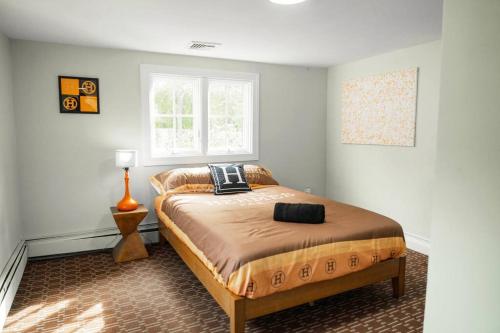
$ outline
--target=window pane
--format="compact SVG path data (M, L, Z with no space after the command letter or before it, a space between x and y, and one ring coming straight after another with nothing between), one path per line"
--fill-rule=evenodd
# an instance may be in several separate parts
M178 104L180 108L178 114L192 115L192 111L193 105L192 106L193 96L193 91L192 86L188 84L184 84L184 85L177 90L176 91L177 95L176 99L180 102Z
M243 127L243 118L239 117L234 117L227 120L228 128L227 142L228 146L233 148L235 150L241 150L245 148L244 142Z
M167 80L163 80L157 82L154 87L156 92L154 97L156 112L162 114L167 114L172 115L173 109L172 82Z
M176 132L176 147L178 151L178 152L187 151L191 151L193 150L194 142L194 134L193 130L186 129L182 129L182 127L178 125ZM180 122L177 123L180 125Z
M174 150L175 129L171 128L158 128L154 130L154 140L153 153L157 156L161 156L169 153Z
M245 81L223 80L209 80L208 93L208 153L251 153L251 116L252 86L251 82Z
M209 101L210 109L209 111L211 115L225 115L225 88L224 84L219 84L221 83L211 81L210 86Z
M158 129L169 128L173 128L173 118L169 117L157 117L155 121L155 128Z
M187 129L192 130L193 128L193 118L191 117L180 117L179 120L181 123L181 128L183 129Z
M226 147L226 135L225 118L217 118L213 117L209 119L209 130L208 134L209 138L209 150L214 151L223 151Z
M229 90L228 107L228 114L232 116L243 116L244 110L245 105L244 104L246 96L245 97L244 87L241 85L232 85Z
M173 76L158 75L152 74L151 96L150 115L152 126L152 153L153 157L164 157L182 154L199 154L201 150L200 137L199 139L201 116L201 79L181 76Z

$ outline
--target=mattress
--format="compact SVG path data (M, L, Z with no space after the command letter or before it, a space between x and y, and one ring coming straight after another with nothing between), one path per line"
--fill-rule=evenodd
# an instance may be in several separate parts
M175 192L156 197L155 208L160 221L180 238L214 274L214 278L235 294L251 298L257 298L310 283L340 277L369 267L381 261L405 255L406 248L402 228L398 223L384 216L367 210L280 186L263 186L250 192L216 197L213 193L194 193L187 191ZM325 205L325 223L314 225L273 221L273 211L275 202L302 203L315 203Z

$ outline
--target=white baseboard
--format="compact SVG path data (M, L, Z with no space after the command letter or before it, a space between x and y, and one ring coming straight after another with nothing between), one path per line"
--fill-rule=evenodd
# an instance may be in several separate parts
M87 251L99 250L112 248L118 243L121 238L120 231L116 228L110 228L91 231L68 234L48 236L43 238L31 239L26 241L28 245L30 258L38 257L51 256ZM139 231L146 244L158 241L157 223L149 223L139 226Z
M104 249L113 248L121 238L119 231L115 228L110 228L93 231L61 235L49 236L37 239L31 239L26 241L29 249L29 257L35 257L48 256L71 253ZM405 232L406 245L410 249L423 254L428 255L430 251L430 239L409 232ZM157 223L149 223L138 227L146 244L153 243L158 241Z
M119 231L115 228L109 228L92 231L60 235L49 236L36 239L31 239L26 241L29 249L29 258L35 257L48 256L63 254L112 248L116 245L121 238ZM430 239L409 232L405 232L406 245L410 249L423 254L428 255L430 251ZM158 241L157 223L150 223L139 226L139 230L146 244L153 243Z
M408 248L417 252L427 255L429 255L430 249L430 241L428 238L422 237L413 233L405 232L405 236L406 244Z
M22 278L27 261L28 251L25 240L20 241L0 275L0 332L2 332L4 324L14 299L16 293Z

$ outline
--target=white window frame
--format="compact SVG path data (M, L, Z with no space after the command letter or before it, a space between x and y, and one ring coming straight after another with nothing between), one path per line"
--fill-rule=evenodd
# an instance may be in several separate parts
M140 71L141 93L143 120L143 166L171 165L232 162L248 161L255 161L259 159L259 73L254 73L226 71L195 68L179 67L145 64L140 64ZM193 155L174 156L157 158L152 156L151 151L151 138L152 132L149 106L150 105L151 74L158 74L187 76L200 78L202 79L201 100L201 154ZM217 154L207 155L208 133L208 79L223 79L249 81L252 83L252 92L253 96L252 105L252 112L250 114L252 127L250 140L251 144L251 152L247 154Z

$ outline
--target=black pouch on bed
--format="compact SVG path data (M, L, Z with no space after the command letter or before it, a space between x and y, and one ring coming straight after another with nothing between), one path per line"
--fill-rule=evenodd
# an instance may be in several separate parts
M308 223L309 224L319 224L324 223L325 217L325 209L324 205L318 204L310 204L302 203L304 204L282 203L279 202L275 204L274 211L274 220L284 222Z

